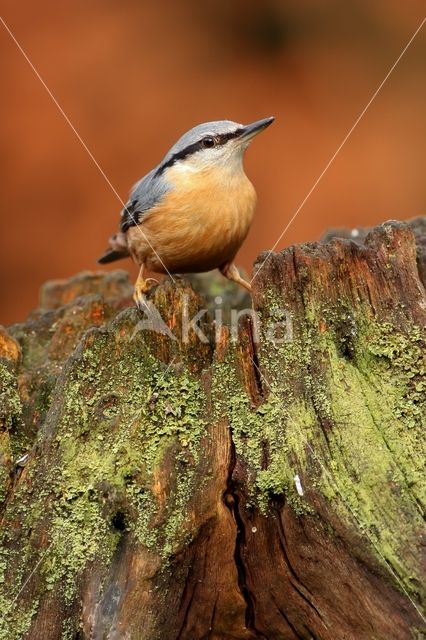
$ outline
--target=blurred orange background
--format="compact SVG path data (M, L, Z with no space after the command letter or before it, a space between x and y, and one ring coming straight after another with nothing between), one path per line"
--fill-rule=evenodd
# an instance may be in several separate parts
M18 2L3 1L3 18L123 200L132 184L156 164L179 135L199 122L227 118L245 123L274 114L277 121L253 143L247 154L246 169L260 197L255 222L237 261L249 271L258 252L272 247L425 15L424 0L402 2L394 0L313 1L191 0L152 2L93 0ZM96 261L117 226L121 204L4 28L0 23L2 89L1 110L1 298L0 321L5 324L22 320L37 303L39 285L47 279L66 277L84 269L97 269ZM426 212L426 119L426 30L424 26L278 245L278 249L297 242L316 240L328 226L370 226L390 218L405 219ZM136 268L129 261L112 264L111 268L128 268L134 277Z

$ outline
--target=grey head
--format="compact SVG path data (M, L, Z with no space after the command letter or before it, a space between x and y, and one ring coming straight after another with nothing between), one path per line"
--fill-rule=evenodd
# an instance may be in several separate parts
M134 186L130 194L129 200L122 212L120 228L124 233L130 227L138 224L154 205L158 203L164 195L173 189L173 185L167 175L170 168L176 167L193 171L202 170L220 165L232 171L242 168L242 161L244 152L252 139L274 121L273 116L245 125L227 120L213 121L198 125L183 134L170 149L160 163Z
M255 122L248 125L244 125L228 120L213 121L198 125L183 134L171 148L156 169L156 176L161 175L170 167L178 163L191 162L193 169L198 166L202 168L209 164L225 163L233 157L241 158L251 139L272 123L274 118L270 117Z

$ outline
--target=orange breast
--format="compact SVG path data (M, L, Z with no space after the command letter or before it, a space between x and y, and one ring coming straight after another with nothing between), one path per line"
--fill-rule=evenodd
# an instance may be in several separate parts
M179 273L205 271L218 267L234 257L246 236L253 218L256 196L253 186L242 171L236 174L229 174L219 170L191 173L173 169L169 170L168 179L176 186L151 212L144 217L139 229L134 227L128 230L128 242L130 251L139 262L145 261L148 267L154 271L163 272L164 267L149 245L151 244L169 271Z

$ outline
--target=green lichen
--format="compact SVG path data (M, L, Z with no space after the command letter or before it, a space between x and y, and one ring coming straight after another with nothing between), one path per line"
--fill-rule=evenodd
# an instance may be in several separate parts
M39 603L39 595L34 595L30 602L26 601L18 604L18 598L22 587L27 581L39 558L30 555L27 548L18 550L5 548L0 544L0 640L20 640L29 628L33 617L37 611ZM7 531L3 540L10 542Z
M71 618L67 618L63 621L62 626L60 640L75 640L76 637L78 637L78 631L76 627L75 621Z
M3 617L0 618L0 636L1 640L20 640L30 628L32 620L38 609L39 603L39 598L35 596L33 600L18 611L13 612L12 617L10 614L10 604L8 600L4 600L0 595L0 607L3 613Z
M369 369L370 385L358 367L340 357L332 342L328 344L331 368L328 386L331 398L329 416L332 426L328 436L328 450L321 454L322 466L321 491L334 502L342 516L370 538L377 553L391 565L397 573L409 581L417 569L407 552L416 542L416 528L421 525L421 516L414 498L413 489L420 489L420 476L415 477L417 462L413 461L410 479L408 483L404 449L407 431L399 424L389 396L385 391L379 378L376 378L377 389L371 384L372 368ZM387 434L400 429L398 448L390 449ZM414 456L418 458L420 451L416 451Z
M216 365L214 373L213 402L216 407L216 418L224 415L228 417L233 441L237 455L245 461L247 470L249 499L257 503L263 512L267 512L270 498L283 493L296 512L301 513L310 512L311 508L306 500L298 494L294 476L300 473L306 456L304 448L307 436L315 421L303 401L289 404L290 384L264 380L267 398L257 407L252 406L248 397L241 386L231 354L226 362ZM287 345L289 358L295 357L293 345Z
M98 335L95 344L83 351L81 362L70 377L64 392L66 402L58 433L61 472L59 481L52 479L57 499L52 536L56 562L71 583L87 561L102 553L106 564L117 543L117 533L111 533L105 510L113 512L129 503L135 512L127 514L127 526L134 531L139 541L147 546L158 545L165 537L167 548L171 543L172 532L177 528L167 516L163 527L156 529L149 526L158 509L152 490L153 475L167 449L175 443L191 452L195 464L198 457L198 442L204 426L200 404L201 388L198 380L160 364L145 350L144 354L136 353L142 344L121 343L121 358L114 365L111 350L111 341L108 336ZM179 511L182 515L186 500L191 496L179 480L170 497L171 503L176 492ZM55 583L64 577L57 570L50 581ZM185 477L186 489L191 479ZM110 375L110 367L114 367L114 376ZM59 540L63 540L64 554Z
M204 434L206 421L204 393L199 379L177 365L166 366L152 355L143 336L131 337L126 314L107 329L90 332L68 366L55 391L44 433L51 444L43 457L47 465L44 470L38 469L33 496L26 495L23 486L19 517L28 530L39 530L45 520L48 539L46 554L39 566L44 588L61 594L67 604L73 601L81 575L90 562L96 559L101 565L108 566L123 532L116 529L114 519L120 512L123 525L143 545L155 549L165 560L178 543L189 535L185 528L185 508L192 494L192 478L200 457L200 438ZM166 479L167 509L161 511L154 488L157 473L169 451L175 452L169 462L178 468ZM17 585L4 584L3 597L11 602L21 586L19 575L26 576L15 561ZM18 515L16 501L7 515L12 519ZM8 638L16 637L9 631L17 620L11 616Z
M10 364L4 361L0 361L0 503L5 499L10 481L10 469L11 461L15 456L15 441L19 439L21 429L22 413L22 406L18 390L17 378Z
M0 418L3 429L9 429L21 419L22 407L17 386L17 377L6 362L0 361Z
M161 556L167 560L181 543L190 541L190 531L186 530L184 524L187 516L186 507L193 496L195 487L194 488L195 468L186 468L177 473L176 486L173 496L169 499L167 507L167 513L164 527L162 533Z
M218 399L221 413L228 415L237 454L245 461L248 472L249 490L262 509L267 513L269 497L282 493L297 513L312 512L309 496L312 491L327 498L341 521L367 538L371 549L381 563L391 567L399 587L417 597L420 577L414 553L422 525L420 505L425 499L424 475L425 371L425 339L419 327L409 320L404 323L381 323L364 307L350 310L350 301L342 298L336 303L317 307L304 302L304 319L299 318L288 334L279 334L279 342L270 341L276 333L278 312L289 324L295 319L270 292L261 315L261 338L258 354L265 399L258 407L253 407L243 392L231 360L218 366L217 379L226 379L226 385L217 383ZM299 496L295 482L297 474L305 495Z
M308 489L313 488L329 499L342 520L368 538L372 549L381 562L391 566L402 588L416 596L420 578L418 565L411 551L418 542L418 532L422 526L420 505L426 496L423 478L425 403L425 338L418 326L407 320L403 324L381 323L373 317L368 309L360 307L349 313L349 302L342 299L336 303L317 307L305 304L305 322L295 328L292 346L283 345L278 348L263 343L260 357L271 394L287 393L288 380L295 395L286 396L288 426L289 406L302 408L295 429L286 427L285 447L291 452L278 461L271 460L271 469L282 470L281 489L286 490L285 478L291 477L298 463L301 468L300 476Z
M417 595L418 570L410 550L415 548L417 531L421 525L419 505L424 498L421 445L425 414L424 338L414 322L381 324L368 309L357 308L345 298L319 307L304 301L304 316L288 314L281 299L266 291L266 307L261 314L261 340L258 351L264 399L255 407L247 396L239 376L238 345L231 345L224 361L212 367L212 403L215 419L227 418L236 452L247 468L249 500L267 514L271 498L281 494L298 514L314 514L312 494L327 502L342 524L369 540L373 553L396 575L400 585L410 594ZM200 378L174 360L168 366L155 359L144 335L132 335L137 315L127 311L105 329L88 332L58 383L38 447L46 447L36 472L28 465L25 484L18 485L13 503L6 509L6 520L21 528L26 541L18 553L7 550L0 557L0 605L7 614L0 630L0 640L17 640L29 627L38 603L30 608L14 606L35 564L40 561L38 592L51 589L63 596L64 605L74 603L81 577L91 561L108 568L123 533L161 556L165 568L169 557L191 538L189 505L197 490L203 461L202 443L208 421L213 422ZM16 384L11 379L11 415L20 416ZM70 637L72 626L64 624L62 638ZM295 476L299 476L304 495L299 495Z

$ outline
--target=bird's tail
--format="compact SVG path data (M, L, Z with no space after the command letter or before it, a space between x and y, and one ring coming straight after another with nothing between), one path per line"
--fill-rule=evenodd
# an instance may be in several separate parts
M110 246L102 256L98 259L98 263L102 264L106 264L129 256L130 254L128 249L125 234L119 233L110 238L109 241Z

